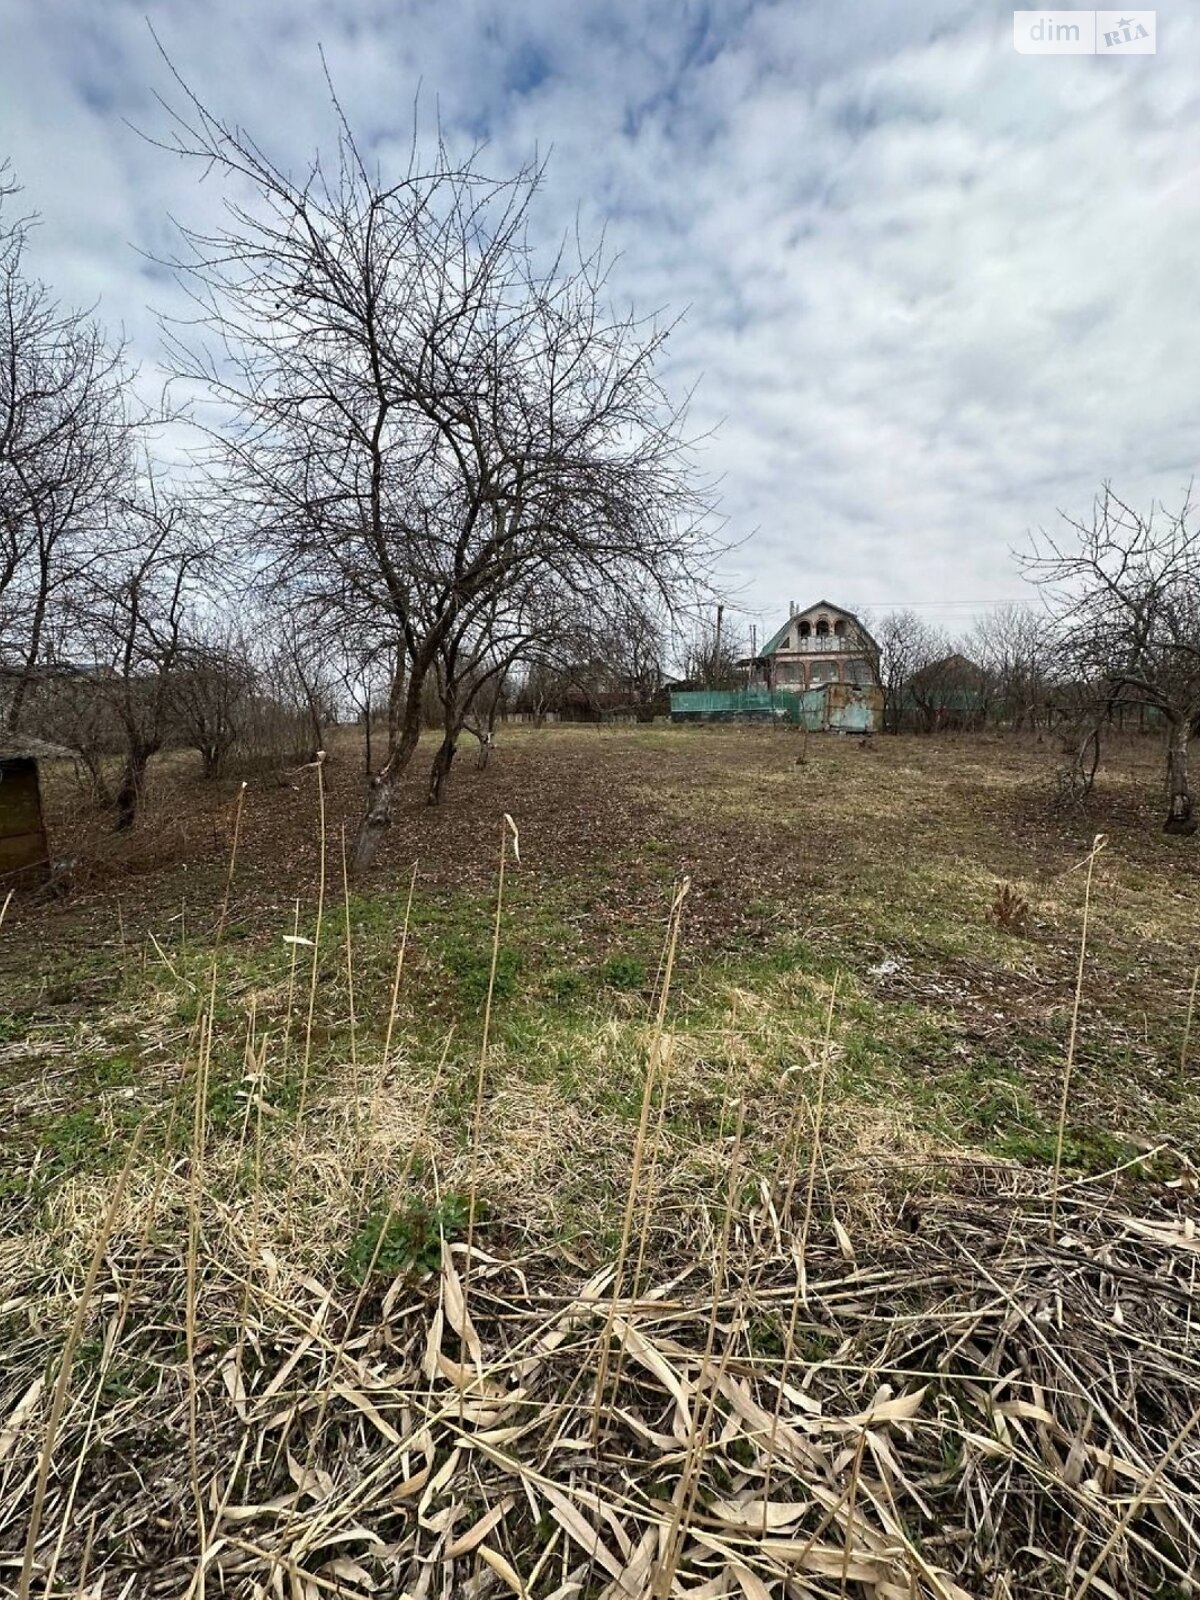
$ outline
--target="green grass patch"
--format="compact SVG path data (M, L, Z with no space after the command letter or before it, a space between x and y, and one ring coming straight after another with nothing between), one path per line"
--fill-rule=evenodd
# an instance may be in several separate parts
M442 1240L451 1244L465 1235L469 1212L468 1199L461 1194L449 1193L433 1204L416 1200L401 1208L378 1209L367 1215L350 1244L344 1264L348 1276L357 1284L365 1284L369 1279L390 1280L400 1276L417 1276L436 1271L441 1264Z

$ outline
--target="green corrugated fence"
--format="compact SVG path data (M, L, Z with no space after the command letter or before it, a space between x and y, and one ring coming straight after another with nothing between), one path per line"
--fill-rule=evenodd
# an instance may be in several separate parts
M758 687L738 690L673 691L670 698L671 718L675 722L695 721L758 720L787 722L797 725L801 720L799 702L802 697L795 693L770 690Z
M759 721L805 727L814 732L831 731L865 734L877 725L879 691L835 683L799 690L772 690L762 687L733 690L673 691L670 698L671 718L675 723L721 721Z

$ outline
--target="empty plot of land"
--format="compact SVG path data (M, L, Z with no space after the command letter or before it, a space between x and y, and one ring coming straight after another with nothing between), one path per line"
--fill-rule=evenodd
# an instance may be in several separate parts
M1073 1117L1086 1135L1191 1138L1183 1111L1189 1074L1180 1068L1200 901L1200 855L1156 831L1158 745L1131 740L1110 764L1089 815L1053 809L1054 745L977 740L811 739L760 729L578 729L511 732L488 771L464 770L448 805L423 807L416 780L373 876L352 888L349 918L359 966L359 1025L383 1027L390 960L414 866L416 916L409 951L411 989L441 1018L471 1025L477 996L455 971L486 959L502 814L520 827L521 861L510 869L501 956L507 1020L565 1001L589 1013L612 995L603 973L624 969L632 993L655 963L673 883L691 880L680 938L678 1006L700 1005L725 978L834 966L876 1011L906 1082L889 1073L882 1098L926 1097L934 1124L961 1102L960 1134L1019 1144L1021 1128L988 1125L988 1108L1010 1096L1035 1110L1053 1107L1074 989L1085 875L1080 866L1100 830L1109 841L1096 869ZM59 771L47 805L57 851L75 862L67 895L10 906L0 962L11 1001L7 1029L21 1061L41 1043L56 1057L65 1042L98 1030L119 1052L140 1047L110 1015L114 990L129 988L129 964L154 975L205 957L224 899L238 790L199 784L169 759L158 774L146 825L135 837L111 836ZM319 881L320 793L314 768L247 788L228 913L225 958L245 982L283 982L294 927L311 936ZM362 806L360 754L348 735L325 770L326 912L319 1019L340 985L341 840Z
M808 740L772 729L518 729L484 772L465 770L445 807L403 804L371 877L345 882L341 842L363 801L358 751L347 735L325 767L220 789L164 760L139 831L114 840L59 774L47 799L51 836L76 865L61 892L12 902L3 928L0 1087L7 1148L0 1188L0 1559L36 1593L183 1593L205 1576L231 1593L650 1594L985 1595L1004 1571L1021 1594L1072 1594L1093 1568L1110 1593L1162 1594L1194 1568L1199 1462L1186 1423L1200 1396L1194 1340L1196 1099L1192 1064L1198 853L1156 831L1158 749L1132 741L1107 768L1089 815L1053 810L1053 746L979 740Z

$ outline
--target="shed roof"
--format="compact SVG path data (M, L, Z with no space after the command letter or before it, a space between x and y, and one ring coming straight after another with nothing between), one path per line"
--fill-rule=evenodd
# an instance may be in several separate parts
M0 760L32 759L36 761L55 759L75 759L76 752L65 746L31 736L19 734L0 734Z

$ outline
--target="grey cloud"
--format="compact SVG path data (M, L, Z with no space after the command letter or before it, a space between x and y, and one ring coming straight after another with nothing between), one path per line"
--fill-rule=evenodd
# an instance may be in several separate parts
M1160 55L1123 61L1018 57L1011 45L1011 11L992 4L801 3L487 0L396 5L160 0L150 14L166 48L201 95L295 169L333 132L317 44L353 122L381 162L405 158L418 84L425 133L437 115L453 143L483 139L494 171L551 151L539 226L548 240L580 222L620 252L612 291L646 309L689 310L670 344L674 381L696 389L696 428L720 427L704 450L734 535L759 530L729 563L750 609L769 622L783 597L823 592L846 603L1008 597L1020 589L1008 554L1026 526L1082 502L1110 474L1132 495L1177 494L1200 456L1192 391L1200 353L1194 244L1200 195L1200 26L1183 3L1159 11ZM74 0L35 10L23 0L0 0L6 48L0 61L0 140L46 220L36 247L41 270L70 298L99 301L151 369L160 352L152 308L172 310L176 293L136 253L167 248L169 211L194 224L216 216L221 195L126 127L163 131L155 94L174 92L136 0L96 7Z

